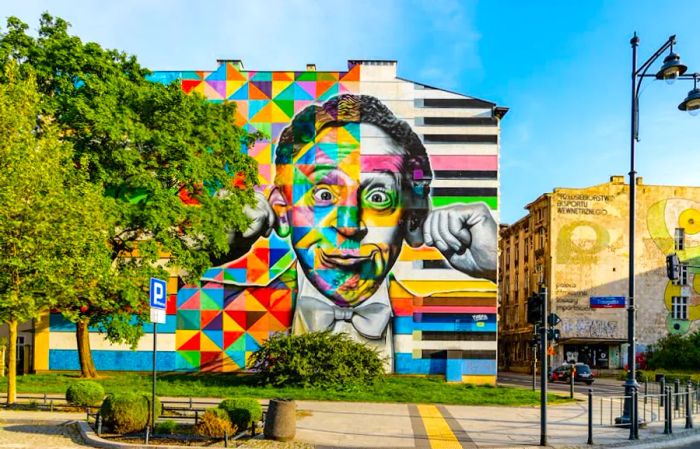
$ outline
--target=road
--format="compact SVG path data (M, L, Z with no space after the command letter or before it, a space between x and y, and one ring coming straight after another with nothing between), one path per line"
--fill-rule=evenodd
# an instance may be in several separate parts
M588 393L588 388L592 389L595 396L620 396L624 395L623 381L606 378L597 378L591 386L579 382L575 384L574 391L584 395ZM532 375L509 372L498 372L498 383L501 385L513 385L532 388ZM549 392L563 392L568 393L570 389L569 383L555 382L549 382L548 386ZM539 391L540 380L538 374L537 378L536 387Z

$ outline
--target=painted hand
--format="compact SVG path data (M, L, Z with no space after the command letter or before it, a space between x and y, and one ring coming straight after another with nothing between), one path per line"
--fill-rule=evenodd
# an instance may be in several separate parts
M495 282L496 278L497 250L497 225L485 203L474 203L449 206L431 211L425 221L423 228L424 244L437 248L454 268L471 276L486 278Z

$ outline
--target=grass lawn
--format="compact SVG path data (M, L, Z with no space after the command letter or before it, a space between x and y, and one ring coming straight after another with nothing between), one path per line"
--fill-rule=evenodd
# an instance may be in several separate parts
M527 406L539 404L539 392L523 388L480 386L445 382L443 376L386 376L384 380L376 385L343 391L329 390L318 388L278 388L256 385L252 376L238 374L164 373L158 375L157 392L158 396L203 397L238 397L269 398L282 397L300 400L355 401L376 402L431 403L470 405L520 405ZM18 376L18 393L65 393L68 385L80 379L76 374L52 373ZM151 373L102 373L97 381L103 385L107 393L127 391L151 392ZM571 402L567 396L548 394L549 403ZM6 382L0 380L0 392L6 392Z

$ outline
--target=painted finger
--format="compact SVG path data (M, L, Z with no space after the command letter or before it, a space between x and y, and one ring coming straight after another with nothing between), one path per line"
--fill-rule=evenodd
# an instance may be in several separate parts
M440 231L440 225L439 221L440 213L436 213L431 222L431 228L430 226L431 235L435 243L435 245L441 252L445 252L449 249L449 245L443 240Z
M461 217L455 214L449 214L448 219L448 223L451 233L458 239L459 239L463 246L468 247L471 245L472 237L470 232L467 228L466 224Z
M463 245L460 241L451 231L449 224L450 216L450 212L440 214L439 223L439 228L440 234L442 238L450 247L453 251L457 252L461 251Z
M431 230L432 221L434 214L432 213L427 216L424 222L423 227L423 232L424 244L427 246L436 246L432 237Z

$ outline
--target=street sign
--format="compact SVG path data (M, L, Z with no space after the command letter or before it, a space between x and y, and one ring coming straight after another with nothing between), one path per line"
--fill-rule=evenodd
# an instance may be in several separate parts
M590 296L590 308L624 308L626 304L626 298L623 296L603 296L599 297L595 296Z
M164 309L155 308L151 307L150 310L150 320L152 323L165 324L166 320L166 313Z
M553 327L558 325L561 321L561 318L555 313L550 313L547 318L549 326Z
M167 282L156 278L150 278L150 304L151 308L153 308L165 310L167 301Z

